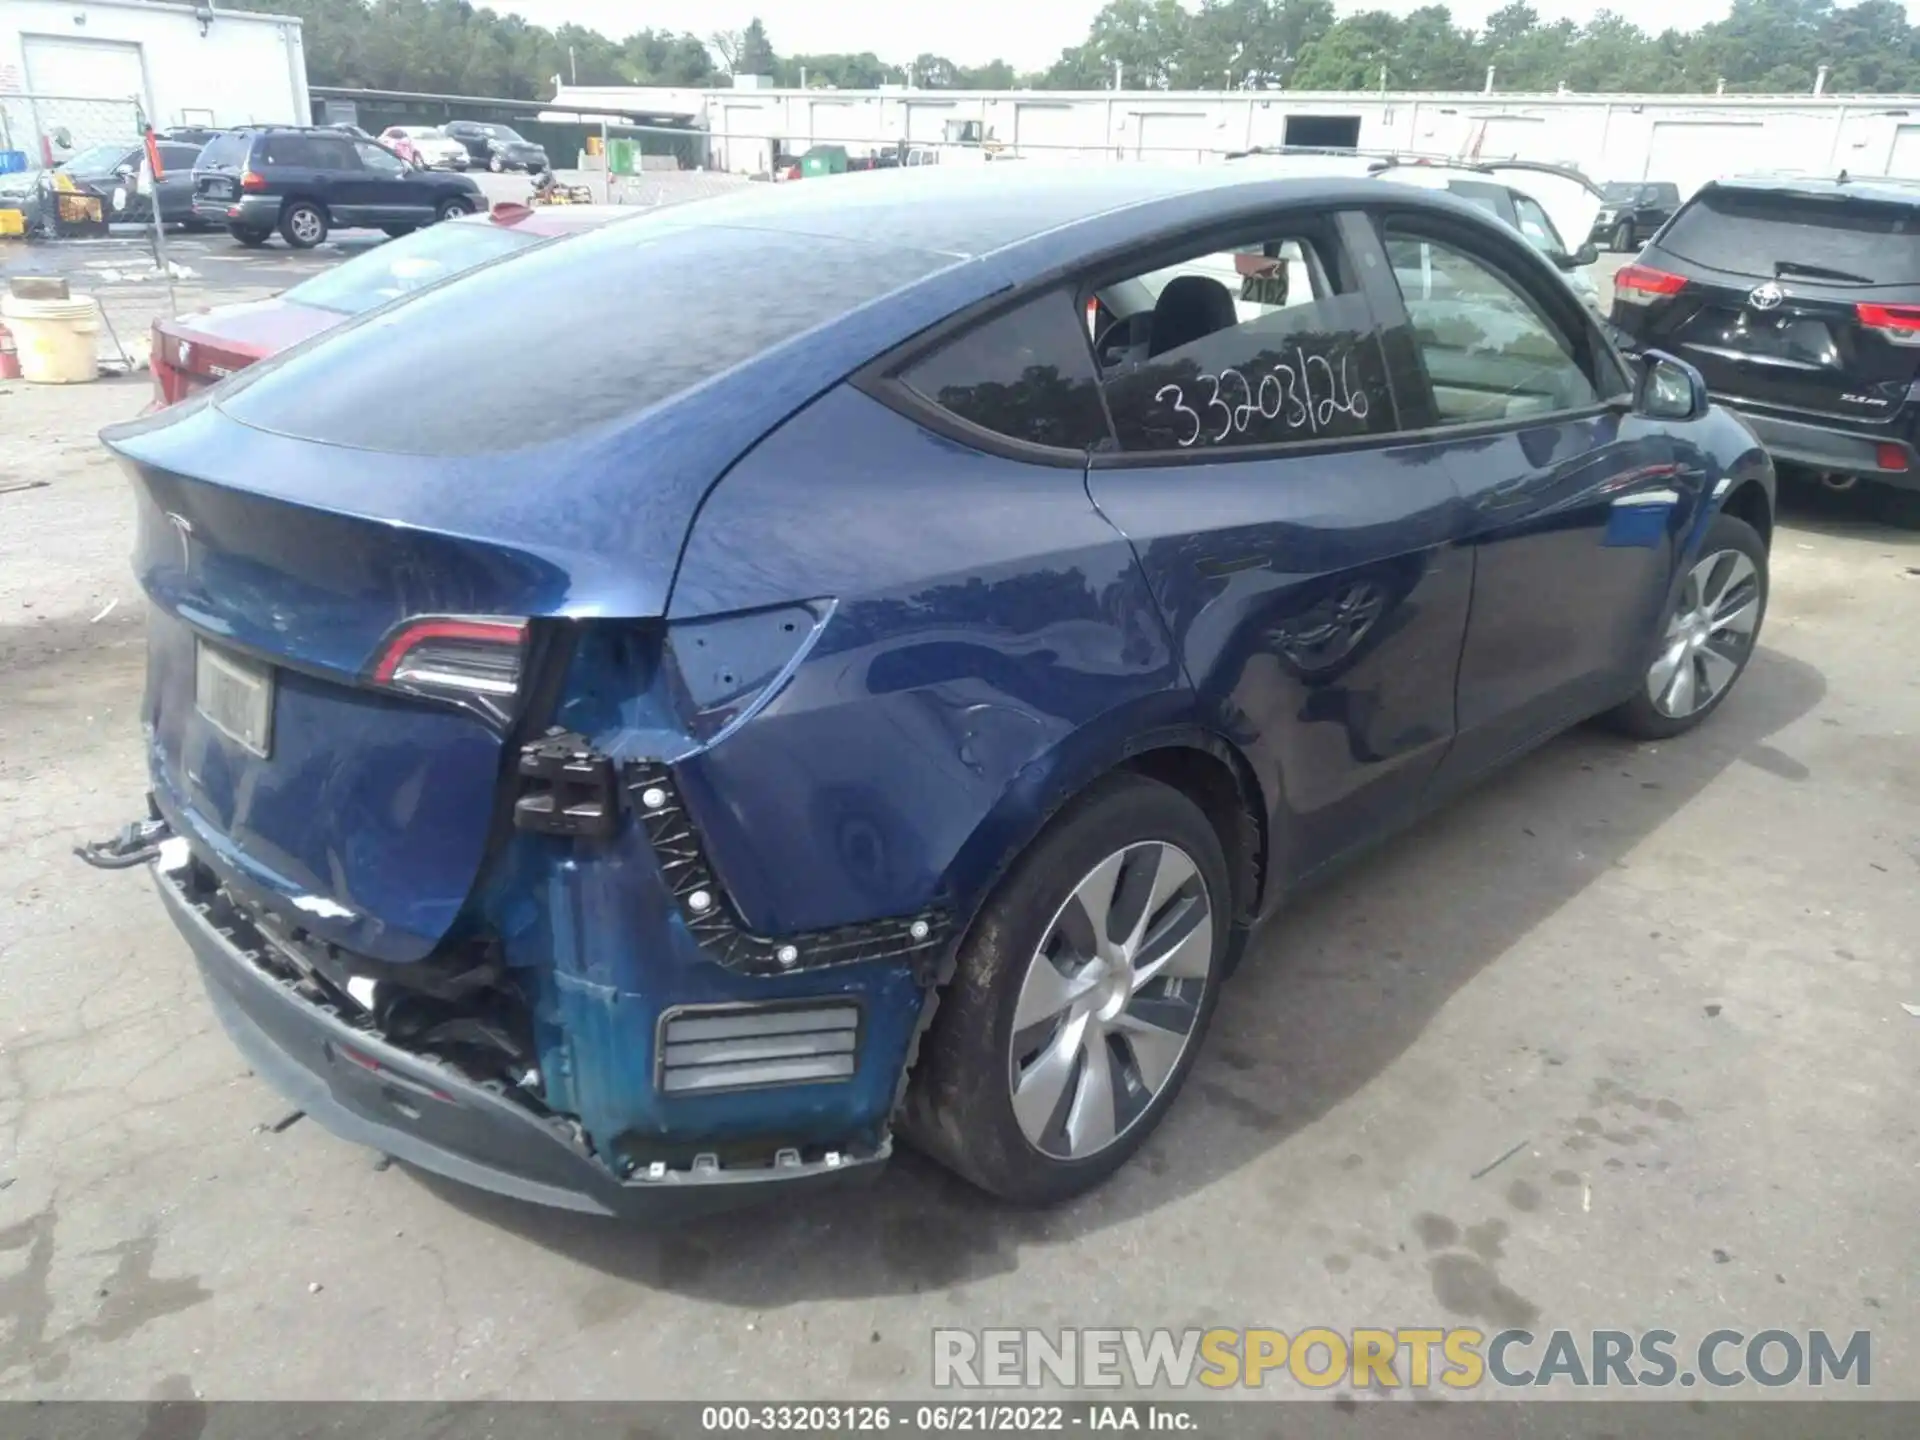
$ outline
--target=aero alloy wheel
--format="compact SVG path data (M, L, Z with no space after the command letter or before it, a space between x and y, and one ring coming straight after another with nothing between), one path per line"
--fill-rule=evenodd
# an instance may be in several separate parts
M1025 1204L1051 1203L1085 1192L1125 1164L1169 1111L1190 1069L1216 1002L1237 928L1233 873L1215 821L1183 790L1127 770L1099 781L1063 808L1011 864L968 926L913 1068L898 1129L903 1139L994 1195Z
M1660 739L1677 735L1701 722L1724 702L1751 661L1764 620L1769 594L1768 552L1759 532L1745 521L1722 512L1711 520L1695 560L1680 581L1660 632L1649 639L1644 667L1630 697L1604 717L1611 725L1639 739Z
M1175 1072L1196 1030L1214 952L1212 898L1194 860L1172 842L1148 841L1120 849L1092 868L1060 907L1027 966L1013 1023L1008 1069L1013 1111L1024 1136L1040 1152L1056 1159L1085 1160L1116 1142L1140 1120Z
M1755 564L1739 550L1725 549L1708 554L1690 569L1659 654L1646 673L1647 694L1658 714L1673 720L1686 720L1710 706L1733 683L1751 656L1761 611L1761 581Z

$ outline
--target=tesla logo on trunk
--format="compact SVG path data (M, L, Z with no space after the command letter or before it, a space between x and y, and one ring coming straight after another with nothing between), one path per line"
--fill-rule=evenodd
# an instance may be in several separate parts
M1761 311L1770 311L1777 308L1786 296L1778 284L1769 281L1753 289L1748 296L1748 302L1753 309Z

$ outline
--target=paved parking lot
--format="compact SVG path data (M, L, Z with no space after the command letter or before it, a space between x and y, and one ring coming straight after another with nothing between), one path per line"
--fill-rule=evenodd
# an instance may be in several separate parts
M1100 1193L1049 1214L1004 1210L907 1155L871 1191L657 1233L525 1208L391 1166L304 1123L245 1069L208 1014L187 956L141 875L91 872L67 852L140 813L141 607L126 566L131 506L93 433L146 402L141 379L60 390L0 383L0 1397L794 1397L925 1393L935 1325L1477 1325L1588 1328L1872 1330L1874 1395L1920 1399L1915 1074L1920 995L1920 539L1870 523L1840 496L1789 510L1775 544L1774 595L1761 649L1738 695L1696 736L1642 749L1589 730L1568 735L1298 903L1257 938L1182 1100L1136 1162ZM218 239L195 252L196 304L260 292L329 257L232 256Z

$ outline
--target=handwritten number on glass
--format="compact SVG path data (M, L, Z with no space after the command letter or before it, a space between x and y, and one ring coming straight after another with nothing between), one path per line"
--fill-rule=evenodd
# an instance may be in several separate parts
M1214 444L1246 431L1256 416L1316 436L1342 415L1364 423L1372 407L1364 389L1355 389L1349 371L1349 356L1341 354L1336 362L1320 355L1309 356L1296 348L1292 359L1283 359L1255 385L1242 371L1232 368L1195 378L1210 387L1209 397L1199 411L1189 405L1183 385L1167 384L1154 393L1155 403L1170 401L1175 412L1188 417L1188 433L1175 441L1178 448L1190 448L1204 437ZM1232 406L1223 395L1236 383L1243 400ZM1201 412L1221 414L1218 428L1210 430Z

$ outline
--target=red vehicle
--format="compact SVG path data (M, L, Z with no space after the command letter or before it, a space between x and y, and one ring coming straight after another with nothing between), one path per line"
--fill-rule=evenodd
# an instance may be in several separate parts
M241 369L333 327L358 314L476 266L549 239L577 233L644 212L628 207L587 205L529 206L503 202L488 213L443 222L378 246L266 300L234 304L153 322L151 361L155 395L150 411L173 404Z

